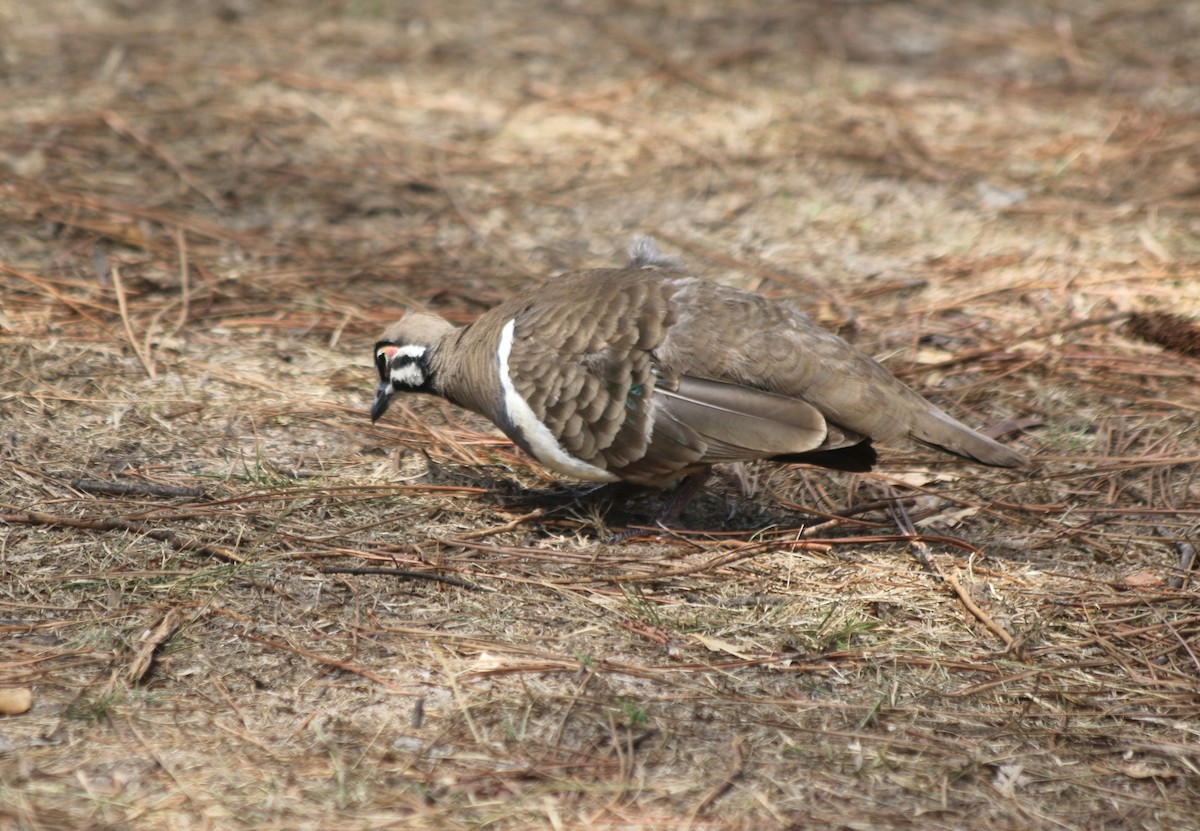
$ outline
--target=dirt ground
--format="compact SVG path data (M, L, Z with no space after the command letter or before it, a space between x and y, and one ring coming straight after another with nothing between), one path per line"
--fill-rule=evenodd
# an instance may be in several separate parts
M1130 0L854 2L641 0L370 2L0 0L0 689L32 696L29 711L0 717L0 828L33 829L807 829L1200 829L1200 591L1193 562L1200 528L1200 288L1200 4ZM399 402L372 427L372 342L405 307L430 308L463 323L531 282L570 268L620 263L634 233L649 232L700 275L793 299L952 413L1036 457L1029 471L990 470L908 446L888 447L871 475L769 466L724 471L670 532L609 545L608 529L646 521L654 498L606 503L530 463L483 420L431 399Z

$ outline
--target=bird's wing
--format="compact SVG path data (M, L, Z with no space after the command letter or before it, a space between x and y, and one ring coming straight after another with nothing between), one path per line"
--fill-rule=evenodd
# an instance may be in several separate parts
M824 449L829 430L824 416L814 407L802 401L739 385L684 376L670 389L661 384L656 388L655 430L685 428L699 437L706 445L703 462L758 459Z

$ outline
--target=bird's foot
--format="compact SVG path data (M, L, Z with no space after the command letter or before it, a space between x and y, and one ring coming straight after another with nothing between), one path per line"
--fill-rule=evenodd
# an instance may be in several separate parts
M666 531L667 525L677 519L685 508L703 487L709 476L710 470L706 469L683 477L667 495L650 523ZM613 544L624 542L647 533L646 528L628 527L607 537L606 542Z

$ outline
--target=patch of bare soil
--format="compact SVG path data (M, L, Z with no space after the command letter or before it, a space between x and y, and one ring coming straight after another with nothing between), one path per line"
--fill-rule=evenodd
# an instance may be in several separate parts
M1200 320L1200 24L1195 4L1171 2L954 3L680 2L317 3L6 0L0 17L0 689L32 692L32 709L0 717L0 826L15 828L761 828L1187 829L1200 817L1200 598L1193 559L1200 534L1200 365L1187 322ZM403 307L432 308L462 322L535 280L569 268L615 263L641 230L707 277L794 299L946 408L1037 458L1031 471L988 470L908 447L889 448L878 471L858 476L776 466L726 471L683 517L681 532L606 545L608 527L645 520L653 500L613 504L579 495L521 456L485 422L435 400L401 402L373 428L371 343Z

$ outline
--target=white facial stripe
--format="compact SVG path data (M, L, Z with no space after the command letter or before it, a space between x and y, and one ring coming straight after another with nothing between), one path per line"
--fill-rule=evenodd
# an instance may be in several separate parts
M390 362L398 357L405 357L415 359L419 359L423 357L428 350L426 346L418 345L407 345L400 347L390 345L386 345L379 348L376 352L377 357L382 356Z
M515 388L509 370L509 359L513 344L515 319L509 321L502 330L498 348L500 380L503 391L505 408L509 419L524 439L532 454L538 461L563 474L582 481L612 482L620 478L610 472L581 460L571 457L562 447L550 431L536 416L526 401Z
M389 378L394 388L414 387L420 387L424 385L426 377L419 364L410 363L399 367L392 367Z

